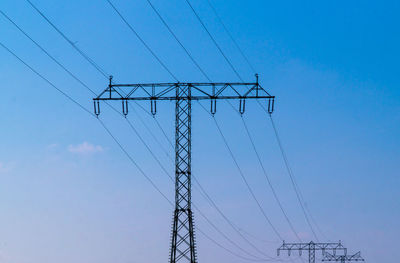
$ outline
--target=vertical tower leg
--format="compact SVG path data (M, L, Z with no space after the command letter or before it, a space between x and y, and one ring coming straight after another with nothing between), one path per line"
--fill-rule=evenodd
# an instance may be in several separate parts
M193 219L191 207L191 100L190 87L186 86L176 86L176 95L178 99L176 101L176 111L175 152L175 208L173 221L172 240L171 244L170 263L182 262L197 263L196 254L194 231Z
M309 263L315 263L315 245L312 241L309 246Z

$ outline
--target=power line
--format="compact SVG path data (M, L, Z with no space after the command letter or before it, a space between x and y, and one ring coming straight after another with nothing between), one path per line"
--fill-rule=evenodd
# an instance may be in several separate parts
M197 230L213 243L219 247L223 249L229 253L235 256L244 260L251 261L256 261L260 262L265 260L256 260L249 258L244 257L229 249L221 245L209 236L204 232L201 229L197 228Z
M282 240L282 238L276 229L273 225L258 201L253 192L238 164L220 128L217 121L216 120L213 115L213 119L225 143L226 147L227 147L234 162L239 171L240 174L245 183L253 198L256 202L262 213L267 221L274 231L277 236ZM195 16L202 26L204 30L205 30L212 41L219 51L236 75L242 82L243 80L238 72L230 61L225 54L208 29L205 24L200 17L189 1L190 0L185 0L186 2L189 6ZM203 105L199 103L204 110Z
M282 144L280 138L279 134L271 115L268 112L262 105L259 101L257 101L259 105L262 109L264 111L269 115L272 125L274 132L275 137L277 141L280 151L284 161L285 166L289 176L296 195L296 197L300 205L302 211L306 220L308 225L317 241L318 241L318 238L312 226L309 218L307 214L307 211L313 221L316 227L318 228L318 226L313 218L309 210L306 211L306 210L303 204L304 202L305 204L304 199L300 190L297 184L293 173L288 160Z
M310 217L311 220L318 231L322 236L325 240L329 241L329 239L321 229L314 218L309 209L307 203L304 203L304 204L306 211Z
M253 149L257 157L259 164L262 169L264 176L273 194L274 198L279 206L281 211L290 227L292 231L301 243L301 239L298 234L284 209L282 204L278 196L270 179L267 173L262 161L249 130L247 125L242 115L241 114L241 118L242 122L252 146Z
M92 117L96 117L95 116L92 112L87 109L81 104L75 100L70 96L64 92L56 86L46 78L28 64L18 56L11 50L7 47L1 42L0 41L0 45L13 56L27 67L33 72L46 82L55 89L59 92L64 96L66 97L75 104L87 113L91 115Z
M291 182L296 194L296 196L301 208L307 222L313 234L318 242L318 238L316 234L308 216L305 210L302 199L304 200L302 197L300 190L297 185L295 181L293 173L290 166L285 152L282 144L276 127L273 119L271 115L269 115L270 119L278 145L286 167Z
M236 232L237 232L240 237L244 240L259 253L265 256L270 257L255 246L252 242L245 237L235 225L222 211L216 204L214 201L208 194L201 185L199 181L198 181L196 177L193 177L194 180L199 187L203 195L206 199L223 218L234 230Z
M177 82L178 80L178 79L171 71L162 61L155 53L150 47L142 38L137 32L131 25L124 17L116 7L110 0L106 0L112 8L117 14L121 19L135 35L146 48L159 63Z
M211 80L205 72L193 57L188 50L183 44L172 30L171 28L155 7L150 0L146 0L152 9L156 14L170 33L178 43L188 56L194 64L209 81L211 81ZM196 180L198 184L207 197L207 199L211 201L213 205L217 210L227 221L230 225L234 227L231 222L221 211L210 198L208 194L206 193L197 180ZM258 251L261 253L263 253L243 236L241 233L234 228L240 235ZM112 3L108 0L107 0L114 9L120 16L124 21L126 23L127 23L125 19L124 19ZM210 220L209 223L211 223Z
M282 236L279 233L267 215L254 193L239 165L227 141L217 121L213 115L212 118L223 141L238 171L253 199L256 203L267 222L273 230L280 240L283 240ZM199 102L199 105L207 112L203 105Z
M209 224L220 234L233 245L233 246L242 251L246 254L255 258L256 259L257 259L256 261L260 260L265 261L269 261L266 259L262 259L258 257L253 255L245 250L240 246L234 242L229 238L218 228L215 225L204 213L202 213L200 209L193 203L192 205ZM271 256L270 259L273 259Z
M253 72L254 73L256 73L257 72L253 66L248 58L240 47L237 42L233 37L231 33L228 29L220 16L217 11L213 4L212 4L210 0L207 0L208 3L211 8L216 16L219 22L223 27L225 31L236 47L246 62Z
M225 215L207 193L196 178L197 177L193 177L203 195L206 199L217 211L232 228L251 246L257 251L262 254L266 255L260 250L251 242L245 237L243 235ZM146 0L152 9L157 15L167 29L174 38L185 52L194 64L201 72L210 82L212 81L189 52L179 39L165 20L159 12L151 2L150 0Z
M89 87L89 86L84 83L75 75L62 64L53 56L49 53L36 41L29 35L19 26L8 16L2 11L0 9L0 13L11 23L23 34L32 42L44 53L54 62L59 66L73 78L87 89L94 94L96 93Z
M49 80L41 74L28 64L22 59L14 52L7 47L0 41L0 45L7 51L39 77L59 92L69 100L71 101L87 113L92 117L96 118L107 132L117 144L120 148L125 154L131 162L139 171L163 197L166 201L173 205L173 204L166 196L157 186L153 181L142 169L125 149L118 140L111 132L101 120L95 116L92 112L87 109L81 104L59 88Z
M139 138L142 143L150 153L155 161L156 161L165 174L169 177L172 182L174 182L174 179L166 169L158 158L147 144L139 133L128 119L126 119L129 125L135 133ZM194 208L198 211L213 228L227 240L227 241L233 245L238 249L251 256L258 258L245 250L235 242L227 236L216 226L212 222L197 206L193 203ZM204 190L199 183L198 183L202 190L204 191ZM205 191L204 193L209 197L207 193ZM220 211L219 208L218 211ZM267 256L269 255L264 255Z
M28 0L28 1L39 13L40 14L46 19L46 21L50 23L56 30L59 33L76 49L76 46L59 30L53 25L47 17L46 17ZM128 22L123 18L121 14L110 1L108 1L110 4L114 9L121 17L126 24ZM144 142L140 135L137 132L129 121L130 120L127 120L130 126L135 132L146 146L147 147L148 147ZM77 50L82 56L90 62L93 62L93 60L92 60L81 51L79 50ZM96 64L90 63L92 64L92 65L98 69L100 68L95 66L98 64ZM56 61L55 62L61 66L67 71L61 64ZM129 27L136 33L130 25L128 24ZM147 43L142 43L144 44L149 50L149 47L145 44ZM178 39L177 40L181 45L184 49L184 46L180 43ZM142 42L143 42L141 38L137 35ZM192 61L195 63L196 63L193 59L192 57ZM81 82L80 80L73 76L76 79ZM46 52L45 51L42 47L42 51ZM106 77L105 73L104 75L103 73L102 75ZM187 52L188 55L190 56L191 55ZM73 74L69 72L71 76ZM173 33L171 30L170 32L173 34ZM153 52L151 53L154 55L155 55ZM163 63L159 60L158 58L159 62ZM166 26L169 28L167 24ZM165 136L165 132L163 132L164 134ZM159 125L158 121L157 124ZM202 69L200 68L199 68L200 70ZM202 71L203 73L205 72L203 71ZM49 55L47 52L46 53ZM86 85L85 86L88 88Z
M11 50L0 41L0 46L2 47L28 68L34 73L56 90L91 116L97 119L101 125L126 156L127 156L130 161L139 171L150 183L161 196L172 206L174 205L165 194L158 187L154 182L144 171L136 162L122 145L119 141L112 133L104 123L101 119L96 116L77 101L60 89L54 84L19 57L16 53ZM228 249L214 240L203 231L199 228L196 229L200 232L215 244L220 247L234 255L240 258L247 260L254 261L253 259L249 259L242 256ZM259 261L265 261L264 259Z
M82 85L94 94L96 93L92 90L83 82L70 71L62 64L57 60L49 53L37 42L31 37L20 27L9 17L2 11L0 9L0 13L10 22L21 32L29 39L43 52L65 71ZM129 120L128 118L125 118L129 126L136 135L145 146L159 165L167 175L173 181L172 177L161 163L159 159L158 159L139 133ZM109 131L107 127L105 127L104 123L100 121L102 125L122 150L127 154L127 153L120 143L116 139L114 135ZM122 115L122 114L113 107L107 103L108 107L109 106L117 112ZM142 119L140 119L144 125L145 124ZM148 128L146 124L145 127ZM127 157L132 159L129 156Z
M226 26L221 17L218 13L216 9L210 0L206 0L211 8L222 26L227 34L234 44L240 53L254 73L256 72L255 68L254 67L248 58L238 44L231 33ZM316 239L318 240L317 235L316 237L315 232L312 227L306 214L302 203L300 201L302 208L303 212L310 227ZM193 11L194 11L193 7L192 7L188 1L189 0L184 0L191 6ZM288 223L291 225L292 230L293 230L292 223ZM289 166L287 171L291 170ZM288 218L285 214L285 218L287 218L288 220ZM318 228L317 224L314 222L317 227ZM297 191L296 191L296 196L297 194L298 196ZM296 189L296 186L294 185L295 189ZM287 160L284 162L287 163ZM262 108L265 110L263 106ZM271 116L271 120L272 122L272 118ZM297 232L296 235L298 237ZM204 23L201 24L204 25ZM285 155L284 152L283 155ZM274 190L273 193L275 192Z
M0 11L3 15L27 37L48 56L57 64L67 72L71 76L86 88L95 94L93 90L92 90L84 83L71 72L63 65L50 54L39 44L34 40L13 21L4 13ZM158 159L139 133L129 120L129 119L125 118L129 126L139 139L145 146L152 156L156 161L169 178L173 181L172 177L161 163L159 159ZM142 123L158 144L162 147L160 142L156 138L154 135L140 116L138 113L137 115ZM239 246L222 233L227 240L236 245L236 247L240 249L240 246ZM157 121L157 123L164 134L166 136L164 131ZM109 106L119 113L117 110L107 103ZM61 31L58 30L56 31L65 36ZM204 216L204 213L199 212ZM219 229L218 231L220 234L221 232ZM94 61L91 58L90 61ZM48 19L47 21L51 23ZM170 157L168 153L166 154ZM209 220L206 221L210 222Z
M61 35L64 40L68 43L86 60L103 76L107 79L109 75L92 59L83 51L76 46L56 25L41 11L29 0L27 1L40 15L53 29L55 29L57 33ZM88 89L94 94L96 93L92 90L62 65L52 56L46 51L35 41L29 36L7 16L5 17L12 23L26 36L32 41L55 62L64 69L67 73L84 86ZM153 138L154 138L156 142L160 147L160 148L164 149L161 143L159 142L151 131L136 112L135 113ZM158 127L159 127L169 143L171 143L164 130L160 124L159 124L158 120L154 119ZM140 104L136 103L139 106L147 113L147 112ZM116 111L114 108L107 103L107 104ZM121 112L117 111L119 114Z
M84 52L75 45L73 41L72 41L57 27L33 4L30 0L26 0L33 8L35 10L54 28L73 48L82 56L98 71L105 77L108 78L109 75L97 64Z
M187 49L182 43L173 31L168 24L155 7L150 0L146 0L152 9L157 15L164 25L174 38L181 47L182 48L193 63L210 82L212 82L211 80L202 68L193 57Z
M186 2L189 6L195 16L202 26L204 30L205 30L212 41L226 61L230 67L234 72L237 77L243 82L243 80L239 73L225 54L222 49L216 41L215 39L210 32L203 21L198 14L194 8L191 4L189 0L185 0Z

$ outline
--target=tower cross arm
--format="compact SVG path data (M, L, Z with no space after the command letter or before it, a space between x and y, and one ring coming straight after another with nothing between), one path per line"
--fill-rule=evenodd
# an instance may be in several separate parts
M283 243L277 250L278 255L279 255L281 251L288 251L289 256L290 255L292 251L299 251L299 255L300 253L301 255L302 251L306 251L313 250L313 251L320 250L324 253L328 253L325 251L332 251L334 256L335 254L336 256L336 251L342 251L346 254L347 253L347 249L340 243L342 242L319 242L315 243L311 241L312 242L304 243L289 243L283 242Z
M361 253L359 252L355 254L351 255L343 254L345 255L337 255L326 252L322 261L338 261L342 262L357 261L364 261L364 258L361 257Z
M175 91L177 87L187 87L191 89L190 98L192 100L206 100L229 99L269 99L273 100L275 97L270 95L258 82L252 83L239 82L225 83L156 83L134 84L112 84L111 81L107 88L100 93L94 100L96 101L107 100L172 100L187 99L187 97L182 98L177 95Z

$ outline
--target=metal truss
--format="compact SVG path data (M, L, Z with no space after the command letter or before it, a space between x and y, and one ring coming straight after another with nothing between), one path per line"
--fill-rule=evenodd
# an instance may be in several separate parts
M226 100L239 100L239 112L244 113L246 100L251 99L266 99L268 112L271 113L274 111L274 103L275 97L270 95L258 82L258 75L255 83L167 83L130 84L113 84L111 76L108 87L94 99L94 106L96 115L100 114L100 109L99 102L107 100L117 100L122 101L124 114L128 114L128 101L132 100L143 101L151 101L151 112L156 115L156 102L162 100L177 100L184 99L185 94L177 94L176 91L179 88L184 88L191 91L190 100L210 100L211 106L211 113L216 113L216 101L221 99Z
M361 256L361 252L359 252L353 255L337 255L326 252L322 261L334 261L343 263L353 261L364 261L364 260Z
M189 262L193 263L197 262L192 211L191 208L191 99L190 101L191 91L187 86L179 87L176 90L176 97L181 98L176 101L176 106L175 113L176 117L175 134L175 180L175 206L171 249L170 258L170 262L179 262L182 258Z
M332 242L324 243L315 243L311 241L312 242L306 243L287 243L283 242L282 246L277 249L277 253L279 257L281 251L288 251L288 255L290 256L292 251L298 251L301 256L303 251L307 251L308 253L309 259L309 263L315 263L315 254L316 250L318 250L322 251L323 256L328 251L332 251L335 256L338 250L343 252L345 254L347 253L347 249L342 246L341 242L336 243Z
M94 104L94 111L96 115L100 115L100 101L122 101L122 111L124 115L128 115L128 101L132 100L141 101L149 101L152 115L157 113L157 101L175 101L175 207L173 219L171 248L170 255L170 263L184 262L197 263L197 254L196 249L193 216L191 208L191 126L192 100L210 100L210 113L216 114L217 99L239 100L239 111L242 115L245 111L245 101L251 99L267 99L267 111L272 114L274 107L274 96L272 96L261 87L258 82L258 76L256 76L256 83L163 83L141 84L113 84L111 76L108 87L95 98L93 98Z

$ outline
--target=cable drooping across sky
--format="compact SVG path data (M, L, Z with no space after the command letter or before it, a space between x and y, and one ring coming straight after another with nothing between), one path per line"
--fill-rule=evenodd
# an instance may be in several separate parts
M81 104L59 88L49 80L32 67L22 59L14 52L6 46L0 41L0 46L13 56L20 62L26 66L30 70L40 78L63 95L65 97L91 116L97 119L106 132L113 140L127 157L130 161L139 171L150 183L165 200L172 206L174 205L165 194L158 187L154 182L144 171L137 163L122 145L100 118L99 118ZM223 246L213 239L203 231L199 228L197 228L203 235L213 243L222 248L226 251L238 257L248 261L259 261L257 262L265 261L269 260L262 259L258 260L244 257Z
M167 29L182 48L194 64L209 81L212 82L210 78L200 66L187 49L178 38L166 21L162 16L155 6L154 6L150 0L146 0L152 9L157 15ZM245 237L243 235L239 230L226 216L216 204L212 199L205 191L203 187L201 186L199 181L198 181L195 176L194 179L195 183L199 186L201 192L206 199L217 211L224 219L234 230L236 232L251 246L260 253L266 255L260 250L251 242Z
M199 22L208 35L223 57L237 77L243 82L244 82L242 78L238 72L229 59L223 51L219 44L217 43L215 39L210 32L203 21L200 17L196 11L193 7L189 0L185 0L188 5Z
M42 47L28 35L19 27L8 17L6 17L9 21L13 23L16 27L36 45L48 56L56 63L61 67L71 76L86 88L94 94L93 90L92 90L78 78L66 68L52 56ZM150 152L164 171L165 172L167 171L166 170L155 156L154 154L137 131L133 126L127 118L126 120L131 128ZM55 25L38 9L30 2L30 3L39 14L48 22L49 22L54 29L63 36L63 38L69 42L69 43L73 43L66 36L62 31L55 27ZM116 110L116 109L109 105L112 108L116 111L122 116L123 115ZM89 62L94 60L90 59L87 55L85 58L89 58ZM204 190L198 182L198 183L201 188L203 192ZM203 193L207 194L208 198L210 198L206 192ZM80 54L84 53L81 50ZM239 231L237 232L241 235ZM266 257L267 255L263 253ZM261 250L256 249L259 251ZM91 64L94 66L92 63Z
M213 11L217 18L217 19L224 29L227 34L234 44L240 53L247 63L247 64L251 70L255 73L257 72L254 67L237 42L223 21L221 17L212 3L211 0L207 0L207 2ZM291 181L293 181L293 186L297 196L299 191L300 193L300 197L303 198L300 191L295 181L294 176L292 172L286 157L286 155L280 142L279 136L276 128L274 125L274 132L278 140L278 144L280 145L280 149L283 157L284 159L285 165L288 171ZM318 240L318 238L315 232L307 215L307 211L311 218L313 218L309 210L305 210L303 205L304 199L303 199L303 203L301 200L300 203L301 209L312 232L315 238ZM314 223L318 229L319 228L315 221ZM260 105L263 109L265 112L265 108ZM270 114L271 120L273 123L272 117ZM184 0L187 1L189 0Z

